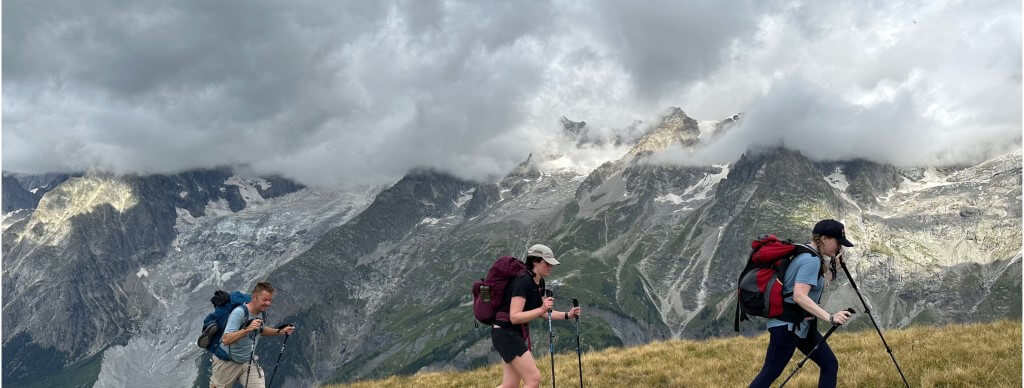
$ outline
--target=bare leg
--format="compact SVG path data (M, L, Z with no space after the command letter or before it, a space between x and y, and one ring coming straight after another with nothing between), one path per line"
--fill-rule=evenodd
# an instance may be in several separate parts
M531 352L527 351L525 353L515 358L510 364L513 371L516 375L524 381L524 388L539 388L540 380L541 375L532 356Z
M501 384L498 388L519 388L520 384L519 383L520 379L518 375L512 368L511 364L505 362L501 359L501 363L503 371L503 379Z

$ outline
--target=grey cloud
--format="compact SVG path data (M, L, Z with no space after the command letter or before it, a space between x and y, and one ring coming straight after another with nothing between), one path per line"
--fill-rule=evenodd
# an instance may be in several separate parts
M751 146L788 146L816 158L829 160L861 158L901 165L941 165L971 163L1021 147L1021 40L1020 4L1004 2L916 2L908 3L843 1L797 3L764 19L756 40L736 45L737 59L725 64L682 98L697 108L687 112L711 112L710 120L737 112L747 112L742 127L693 154L676 148L658 157L661 162L694 165L730 162Z
M720 2L710 1L697 1L681 3L675 0L630 2L612 1L604 2L597 12L598 18L592 27L605 37L605 41L634 81L638 97L654 100L673 90L684 87L709 75L728 59L729 44L738 39L748 39L756 30L761 10L751 1Z
M994 1L975 3L801 2L464 2L430 1L358 2L182 1L178 2L56 1L43 4L17 0L4 2L3 60L3 169L20 172L52 172L97 169L117 172L149 173L228 165L246 166L255 173L276 173L313 184L386 183L417 167L434 168L477 179L502 174L532 153L564 154L584 166L617 156L618 149L580 150L560 135L559 116L586 121L592 134L604 136L622 133L637 120L652 121L668 106L679 106L699 119L716 119L747 111L745 124L710 147L719 151L665 156L672 163L710 162L743 152L753 130L765 144L788 144L827 158L862 157L898 163L956 162L1020 144L1020 5ZM823 126L844 142L810 142ZM890 145L912 146L913 152L901 152ZM966 140L969 150L950 146Z
M334 183L347 180L389 180L417 166L446 168L466 163L454 154L474 154L483 142L513 128L522 115L520 102L536 88L540 64L520 44L543 31L551 14L544 3L517 5L494 1L503 12L491 13L486 4L417 3L412 10L376 2L334 3L299 2L284 9L274 2L97 3L65 2L45 11L28 2L14 2L6 9L5 56L16 60L5 61L4 101L13 101L4 114L6 166L31 171L97 168L125 172L162 172L224 164L248 164L292 176L303 176L309 183ZM492 151L501 163L523 158L529 151L521 144ZM60 161L40 160L55 148L60 154ZM495 171L464 171L474 176ZM39 118L44 110L53 116Z
M651 163L690 165L726 164L734 161L747 150L771 147L781 147L798 150L814 160L849 160L861 158L901 166L945 165L982 162L985 158L1020 148L1019 127L1015 136L1012 127L949 127L921 116L922 109L908 92L902 92L891 101L870 106L855 105L823 89L798 78L780 81L770 93L752 103L752 109L744 114L739 125L726 131L694 151L675 147L653 156Z

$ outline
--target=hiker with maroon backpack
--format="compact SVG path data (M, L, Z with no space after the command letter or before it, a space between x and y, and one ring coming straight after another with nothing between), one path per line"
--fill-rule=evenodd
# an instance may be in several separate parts
M553 266L559 264L550 248L537 243L528 249L525 264L514 257L507 256L500 258L492 265L486 277L473 285L474 303L474 314L479 321L491 325L492 344L502 358L503 378L502 387L508 388L519 387L520 381L528 388L539 387L541 375L531 353L529 321L546 316L554 320L568 320L580 315L581 307L573 307L569 312L553 311L554 297L542 297L545 288L544 278L550 275Z
M745 297L753 294L750 290L753 282L757 282L764 297L764 311L751 313L755 315L772 317L766 325L771 337L762 368L749 387L767 387L780 376L796 349L800 350L820 367L819 387L835 387L839 365L836 357L817 329L817 317L835 326L846 324L853 311L843 310L831 314L819 305L822 292L826 284L826 274L830 280L835 274L836 263L842 261L841 246L852 247L852 243L846 239L843 223L830 219L819 221L812 230L812 244L795 246L778 240L774 236L754 241L750 263L741 276L740 287L740 304L745 312L751 311L750 303L755 301ZM767 266L758 268L758 257L768 257L773 252L786 252ZM741 314L737 311L737 329ZM752 268L760 273L751 273Z

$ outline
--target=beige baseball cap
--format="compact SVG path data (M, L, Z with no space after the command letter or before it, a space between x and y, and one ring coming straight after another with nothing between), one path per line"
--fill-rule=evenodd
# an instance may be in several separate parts
M560 264L558 260L556 260L551 249L548 246L540 244L537 244L530 246L527 252L527 256L534 256L542 258L545 261L552 265L556 265Z

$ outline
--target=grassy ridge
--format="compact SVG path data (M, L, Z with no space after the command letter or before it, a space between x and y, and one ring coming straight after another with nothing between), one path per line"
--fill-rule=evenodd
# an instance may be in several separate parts
M626 348L613 348L583 355L584 382L591 387L745 387L759 371L768 341L767 333L753 338L735 337L702 341L676 340ZM993 323L912 328L883 332L911 387L1021 387L1021 321L1001 321ZM828 340L840 362L839 385L846 387L894 387L904 385L874 329L851 332L840 329ZM494 387L500 385L502 373L500 365L492 365L465 372L421 373L409 376L329 386L335 388L398 387ZM556 358L557 385L569 387L579 385L575 349L559 349ZM809 360L787 386L800 387L816 387L818 367ZM550 360L545 356L537 360L542 376L542 386L550 386ZM776 385L790 373L803 356L798 351Z

